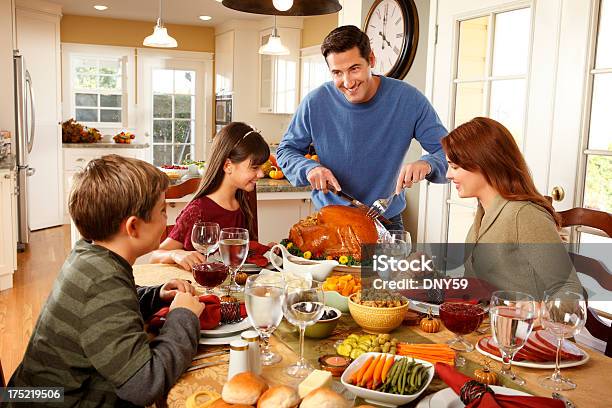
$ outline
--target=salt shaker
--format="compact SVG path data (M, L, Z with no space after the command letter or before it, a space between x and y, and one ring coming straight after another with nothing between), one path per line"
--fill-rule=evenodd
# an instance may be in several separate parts
M241 338L248 343L249 365L249 371L253 372L257 374L261 374L262 369L261 358L261 353L259 341L260 339L259 333L253 330L249 330L241 333Z
M249 371L249 357L248 352L249 346L247 342L243 340L237 339L230 342L230 357L228 375L228 381L234 376L239 373Z

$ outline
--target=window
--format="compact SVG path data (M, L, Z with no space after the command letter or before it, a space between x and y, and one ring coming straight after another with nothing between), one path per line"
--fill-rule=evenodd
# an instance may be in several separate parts
M123 108L124 102L123 93L123 58L98 58L86 56L73 56L71 60L72 98L75 121L88 123L121 125L124 120Z
M330 80L330 76L328 67L320 51L320 47L316 47L315 54L306 55L303 51L301 59L301 100L311 91Z
M612 106L612 0L601 0L599 10L599 19L597 27L595 53L591 67L589 80L591 88L590 100L586 103L590 110L588 116L588 125L586 137L586 145L583 151L582 170L583 178L583 207L604 211L608 213L612 212L612 135L609 131L612 127L612 118L610 114L610 106ZM581 242L610 242L610 239L596 236L583 231L579 228Z
M195 71L167 69L153 69L152 78L153 100L153 163L158 166L165 164L180 164L185 158L194 158L195 144L194 136L195 126Z

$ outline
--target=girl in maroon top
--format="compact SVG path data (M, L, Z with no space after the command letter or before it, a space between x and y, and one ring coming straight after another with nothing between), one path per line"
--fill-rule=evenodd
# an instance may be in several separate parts
M191 241L191 231L195 221L217 222L221 228L234 227L253 229L254 218L247 201L247 193L255 190L257 180L265 176L260 167L268 158L270 153L268 145L260 134L244 123L232 122L220 130L213 143L209 161L203 178L192 200L179 215L173 229L157 250L152 253L151 263L175 263L189 271L194 264L205 262L204 256L194 250Z

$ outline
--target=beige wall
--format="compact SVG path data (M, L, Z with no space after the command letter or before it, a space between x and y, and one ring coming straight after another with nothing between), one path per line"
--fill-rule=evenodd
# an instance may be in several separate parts
M155 21L139 21L69 15L64 15L61 21L61 42L119 46L142 47L142 40L153 32ZM214 28L184 25L166 24L169 34L177 40L178 46L177 50L188 51L214 52Z
M331 31L338 26L338 14L336 13L331 14L304 18L303 24L302 39L301 47L303 48L321 44L326 35Z

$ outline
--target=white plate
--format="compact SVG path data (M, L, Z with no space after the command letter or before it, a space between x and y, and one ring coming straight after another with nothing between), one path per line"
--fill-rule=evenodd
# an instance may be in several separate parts
M511 365L521 367L541 369L551 369L551 370L555 368L555 362L533 362L523 360L525 361L513 361ZM577 361L575 360L561 360L559 367L562 368L566 368L578 366L585 364L590 358L589 354L584 351L585 350L580 349L584 356L583 359ZM488 356L493 359L500 362L502 361L502 359L480 348L479 344L476 342L476 349L482 354Z
M417 301L415 300L410 300L409 303L409 308L418 312L426 314L428 313L429 308L431 308L433 316L437 316L439 315L439 311L440 305L431 303Z
M218 337L214 338L210 337L200 337L199 342L200 345L223 345L231 343L234 340L240 340L242 335L238 334L237 335L233 335L224 337Z
M227 337L243 331L248 330L252 327L249 319L246 317L241 321L237 323L229 324L223 324L214 329L206 330L201 330L200 333L201 337L212 338Z
M441 390L436 393L427 396L417 404L416 408L460 408L465 406L461 401L458 395L449 387ZM492 390L497 394L501 395L524 396L530 396L530 394L509 388L497 386L491 386Z

